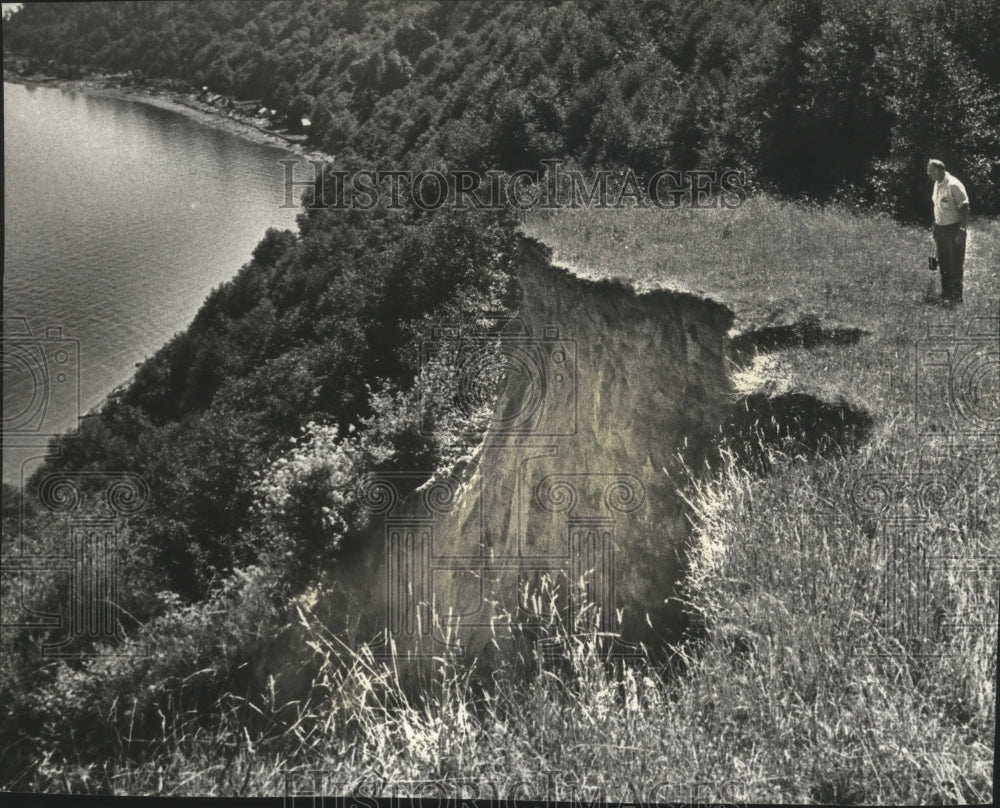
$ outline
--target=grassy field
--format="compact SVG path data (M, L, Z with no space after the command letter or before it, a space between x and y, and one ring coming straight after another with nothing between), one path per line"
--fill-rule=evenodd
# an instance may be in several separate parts
M818 460L785 445L771 475L756 478L733 464L692 499L698 518L691 600L708 622L708 639L682 685L663 733L673 737L671 760L702 759L688 777L746 781L748 799L884 802L975 801L991 799L997 647L997 563L1000 552L1000 403L1000 222L977 221L968 245L964 306L949 311L928 300L926 258L933 246L927 230L834 208L811 208L757 197L738 210L563 212L529 223L528 231L555 249L554 259L588 275L619 274L641 288L670 287L701 293L729 304L738 315L737 332L808 322L819 336L811 347L792 344L748 357L734 370L739 393L805 391L827 401L843 400L874 417L875 427L857 454ZM836 336L848 328L868 333L845 345ZM951 368L932 367L944 350Z
M925 299L930 233L879 217L757 198L734 210L560 212L530 219L524 229L555 249L555 260L589 277L621 277L641 289L662 287L696 292L726 302L738 315L734 341L769 328L782 337L746 350L734 368L737 395L801 392L869 414L875 424L858 450L819 457L792 441L767 443L768 473L748 469L733 456L711 475L694 475L686 488L694 516L693 571L684 596L705 630L682 649L670 674L641 662L607 666L594 636L567 637L563 664L542 664L526 679L502 670L485 690L446 658L420 694L402 693L391 670L355 653L346 669L333 662L346 651L302 611L326 664L318 699L294 706L300 719L290 727L274 722L280 704L254 708L260 720L246 723L246 703L234 694L215 704L220 719L209 724L171 716L146 761L86 775L119 793L281 794L289 782L298 790L343 791L359 783L374 792L594 800L913 803L991 801L997 650L997 570L1000 563L1000 455L997 450L997 311L1000 292L1000 222L975 221L970 236L965 305L949 311ZM66 783L68 790L87 790L87 782ZM937 353L921 352L929 338Z

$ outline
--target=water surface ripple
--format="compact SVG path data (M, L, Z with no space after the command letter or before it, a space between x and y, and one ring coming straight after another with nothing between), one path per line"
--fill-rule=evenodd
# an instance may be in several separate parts
M47 435L74 428L76 421L76 377L72 366L61 387L55 376L60 344L79 348L79 409L84 413L133 373L134 367L190 322L209 290L234 275L269 226L294 229L296 210L284 209L283 172L277 161L290 157L287 152L208 127L184 115L137 102L46 87L4 83L4 166L5 180L3 312L5 320L3 481L18 483L26 456L40 453L13 449L11 442L45 444ZM43 363L49 386L39 402L37 377L25 365ZM26 318L32 339L21 338L10 329L11 318Z

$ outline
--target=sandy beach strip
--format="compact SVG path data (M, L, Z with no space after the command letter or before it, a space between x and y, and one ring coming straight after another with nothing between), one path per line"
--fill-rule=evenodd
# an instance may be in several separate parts
M154 90L146 88L127 88L112 83L100 76L75 80L59 79L40 81L28 77L18 76L5 71L4 81L36 86L47 86L94 95L122 99L146 104L182 114L203 124L238 136L254 143L269 145L282 149L296 155L331 161L332 157L316 150L308 150L298 143L292 143L280 134L265 131L251 123L230 116L194 100L193 95L187 96L179 93Z

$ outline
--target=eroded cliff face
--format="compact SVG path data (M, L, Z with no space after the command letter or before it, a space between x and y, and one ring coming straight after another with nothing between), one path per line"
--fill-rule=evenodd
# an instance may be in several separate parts
M363 500L373 515L371 535L357 555L342 559L321 612L328 626L387 654L390 639L399 655L431 656L451 649L488 665L513 652L516 638L546 622L553 607L570 627L583 616L599 630L621 635L620 653L630 653L639 642L654 650L679 637L683 614L673 597L684 570L684 547L689 531L686 508L675 487L685 479L683 465L699 468L731 406L727 336L734 314L724 306L695 296L660 291L638 295L621 283L584 281L550 264L547 250L526 240L520 280L524 299L519 318L507 324L501 343L508 373L490 426L472 464L463 474L426 481L426 472L380 474L363 481ZM555 597L535 600L546 580Z

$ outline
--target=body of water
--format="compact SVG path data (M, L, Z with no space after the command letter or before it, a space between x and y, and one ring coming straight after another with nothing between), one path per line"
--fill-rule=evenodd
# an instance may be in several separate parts
M283 170L277 161L291 155L274 147L256 144L200 123L184 115L137 102L46 87L4 83L5 238L3 291L4 481L17 484L36 462L51 436L78 429L78 418L131 376L136 365L188 324L209 291L238 272L268 227L295 229L295 209L284 208Z

